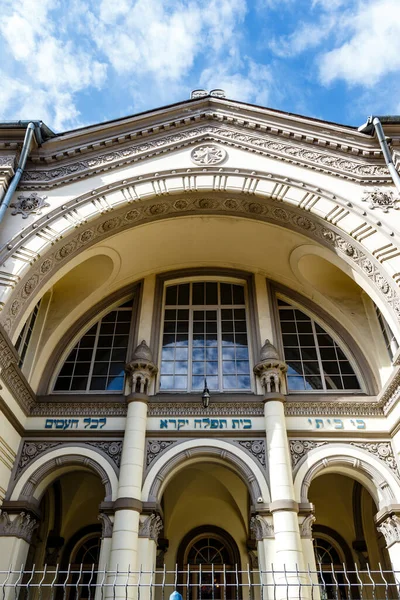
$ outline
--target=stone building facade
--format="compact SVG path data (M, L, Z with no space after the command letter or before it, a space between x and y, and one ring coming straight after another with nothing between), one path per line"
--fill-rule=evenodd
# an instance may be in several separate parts
M36 122L25 170L0 226L0 382L0 571L13 565L98 565L150 569L165 564L169 568L212 564L267 569L272 564L289 569L336 565L400 569L400 425L398 341L400 333L400 200L375 133L202 94L190 100L135 116L59 134ZM21 124L0 124L0 179L3 196L14 178L27 125ZM388 119L384 125L395 167L399 159L400 125Z

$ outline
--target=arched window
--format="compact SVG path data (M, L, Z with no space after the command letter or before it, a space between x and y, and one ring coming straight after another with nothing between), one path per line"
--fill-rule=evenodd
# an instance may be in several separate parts
M32 312L29 316L21 331L15 344L15 347L20 356L19 367L22 367L27 352L34 328L39 310L40 304L40 300L35 306Z
M320 537L316 537L313 539L315 559L319 575L319 582L320 586L319 590L321 600L347 600L346 588L347 584L343 574L343 569L344 559L339 556L339 552L332 542L327 539Z
M68 355L57 377L53 392L97 392L101 391L112 392L122 392L124 388L125 376L124 370L127 358L132 318L132 308L133 300L130 300L104 315L100 320L86 331L78 341Z
M279 316L285 360L288 365L287 380L289 392L314 391L331 391L335 390L360 391L361 387L359 381L351 363L343 350L330 334L313 319L302 311L282 299L278 299Z
M221 391L251 391L251 384L245 292L245 285L212 281L166 285L165 292L162 346L161 352L160 391L200 392L204 387L206 378L210 390Z

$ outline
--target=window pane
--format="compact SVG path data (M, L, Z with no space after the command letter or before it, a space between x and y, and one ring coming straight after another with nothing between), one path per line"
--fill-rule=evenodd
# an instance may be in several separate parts
M246 318L244 303L244 286L213 282L194 282L188 285L188 297L191 302L190 309L174 311L172 305L165 309L162 355L160 378L161 389L171 389L182 390L185 384L187 391L203 389L205 376L210 389L223 391L225 389L251 389ZM229 387L225 387L222 374L228 376L232 375L233 379L225 380ZM191 347L191 367L188 362L188 347ZM232 306L234 302L238 308L222 308L223 304ZM174 301L179 303L180 285ZM212 306L217 306L220 301L219 310L206 308ZM192 378L188 383L187 377L191 369ZM224 370L223 362L229 363ZM170 299L171 303L173 299L172 293ZM166 379L170 375L173 379Z
M97 324L92 326L88 332L84 334L70 353L66 362L62 368L54 388L55 391L123 391L125 376L124 370L127 356L127 350L129 339L130 324L132 319L132 300L124 304L127 308L118 308L105 315ZM63 380L68 373L68 379Z
M344 353L337 345L333 338L319 325L313 322L309 316L297 309L286 309L287 303L283 304L279 301L278 303L285 359L288 365L288 371L287 375L288 387L289 391L302 391L346 389L361 389L359 384L352 368ZM348 377L347 382L342 377Z

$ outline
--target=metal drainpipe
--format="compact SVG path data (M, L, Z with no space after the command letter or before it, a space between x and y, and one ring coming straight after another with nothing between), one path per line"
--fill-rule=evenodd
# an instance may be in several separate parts
M33 122L29 122L27 126L24 140L21 152L17 169L0 206L0 223L2 222L13 195L19 183L24 170L27 159L30 149L31 142L35 131L35 125Z
M362 126L358 128L358 131L368 133L372 125L376 132L386 164L391 175L393 182L400 194L400 178L399 174L396 169L392 159L392 155L389 148L386 137L384 133L382 125L380 119L377 117L369 117L366 123Z

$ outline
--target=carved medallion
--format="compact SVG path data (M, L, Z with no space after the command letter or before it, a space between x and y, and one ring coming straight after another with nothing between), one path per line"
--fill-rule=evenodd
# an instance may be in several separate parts
M370 209L381 208L384 212L388 212L390 208L398 209L397 203L399 202L399 198L394 195L393 191L383 190L376 188L370 192L366 191L362 200L365 201L370 202L369 207Z
M28 217L31 214L41 214L41 209L50 206L50 204L46 202L47 196L39 196L37 192L33 192L28 196L26 197L22 195L18 196L18 200L14 203L10 205L15 210L10 214L14 215L21 214L24 219Z
M213 144L209 144L205 145L201 145L191 151L191 159L195 164L200 165L214 165L219 164L223 162L227 156L227 152L223 149Z

